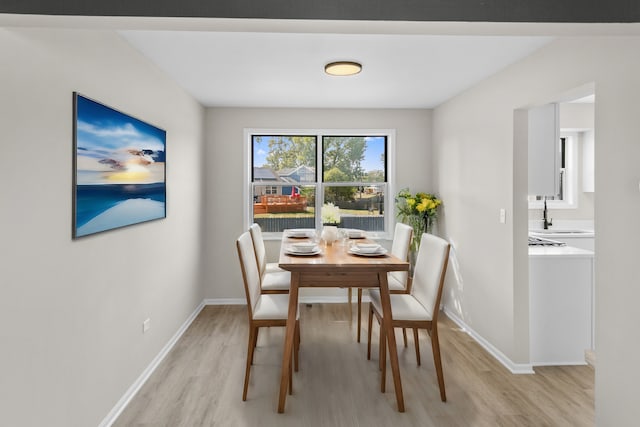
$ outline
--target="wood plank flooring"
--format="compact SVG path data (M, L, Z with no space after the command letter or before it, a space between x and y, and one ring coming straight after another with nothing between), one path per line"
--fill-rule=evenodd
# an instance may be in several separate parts
M374 342L371 361L366 361L366 330L361 344L356 343L355 319L350 318L348 304L301 305L301 333L300 370L293 378L294 394L288 397L284 415L276 412L284 328L266 328L260 330L247 401L241 401L248 330L246 306L206 306L169 354L117 420L113 426L165 426L169 427L214 426L303 426L316 427L389 426L456 427L480 426L594 426L594 371L591 366L549 367L536 369L536 375L512 375L445 316L441 315L439 328L448 401L441 403L428 337L421 330L422 367L416 366L411 334L408 349L401 345L401 334L397 333L406 412L397 413L391 374L387 379L387 393L380 394L377 343L377 326L374 321Z

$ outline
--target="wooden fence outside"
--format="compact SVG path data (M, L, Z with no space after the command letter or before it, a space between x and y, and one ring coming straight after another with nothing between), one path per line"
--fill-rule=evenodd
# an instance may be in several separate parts
M254 203L253 209L255 214L276 213L294 213L305 212L307 207L307 199L303 196L293 197L286 195L262 195L259 202Z
M280 232L285 229L300 228L315 228L315 221L313 217L304 217L300 218L290 217L284 217L280 218L277 217L273 218L254 218L254 221L259 224L263 232ZM384 231L384 216L378 215L354 215L352 216L342 215L341 218L340 228L348 228L359 229L367 231Z

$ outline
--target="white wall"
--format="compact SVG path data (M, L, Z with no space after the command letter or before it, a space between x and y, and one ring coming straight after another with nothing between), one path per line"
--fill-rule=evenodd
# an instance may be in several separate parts
M526 362L528 357L527 316L523 316L527 306L526 253L526 157L521 155L523 148L514 145L514 109L557 100L560 95L574 88L593 82L596 89L596 194L595 205L596 249L596 331L597 351L596 386L596 421L599 426L636 426L640 411L635 394L630 392L640 381L640 374L636 368L640 345L637 335L635 314L640 296L637 277L637 238L640 234L640 196L638 192L640 149L640 122L636 106L640 91L638 76L640 72L640 38L561 38L436 109L433 118L433 147L436 187L445 201L446 213L441 229L454 242L458 268L457 274L449 274L445 304L475 330L516 362ZM506 226L498 223L499 207L509 207ZM511 211L516 211L517 218L510 218Z
M431 156L431 110L372 110L276 109L211 108L206 111L206 129L207 141L205 154L206 168L206 230L205 234L206 276L205 293L207 298L245 298L234 241L245 229L243 222L243 208L247 202L243 198L243 174L245 158L243 152L244 128L284 129L396 129L397 188L410 187L412 191L431 191L429 160ZM279 241L266 241L268 261L277 261ZM322 295L346 295L345 291L323 290ZM303 289L304 294L310 294L309 290Z
M202 202L201 167L203 109L112 31L0 29L0 356L0 426L97 426L202 300L200 238ZM73 241L71 237L72 211L72 91L78 92L167 130L167 218ZM142 335L142 321L152 318L152 329Z

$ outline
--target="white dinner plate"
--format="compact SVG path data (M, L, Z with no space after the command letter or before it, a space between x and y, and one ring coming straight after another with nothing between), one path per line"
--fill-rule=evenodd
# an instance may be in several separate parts
M294 250L296 249L290 248L285 248L284 253L288 255L301 256L311 256L320 254L322 252L320 248L316 248L316 249L312 251L308 251L302 252Z
M378 251L374 252L364 253L359 251L356 247L353 247L348 250L348 253L356 255L361 256L373 257L386 255L388 251L384 248L380 248Z
M349 239L362 239L366 238L366 235L364 230L354 229L348 229L347 232Z
M291 229L286 231L286 236L290 238L308 238L312 237L315 233L313 229Z

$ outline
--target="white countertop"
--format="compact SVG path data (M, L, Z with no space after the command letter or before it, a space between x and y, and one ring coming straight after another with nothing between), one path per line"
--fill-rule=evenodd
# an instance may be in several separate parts
M570 246L529 246L529 250L528 252L530 257L560 257L583 258L593 258L595 252Z
M549 230L530 229L528 234L538 237L546 238L550 239L565 238L594 238L595 234L593 230L589 230L585 229L581 230L578 229L564 230L559 229L555 230L550 228Z

